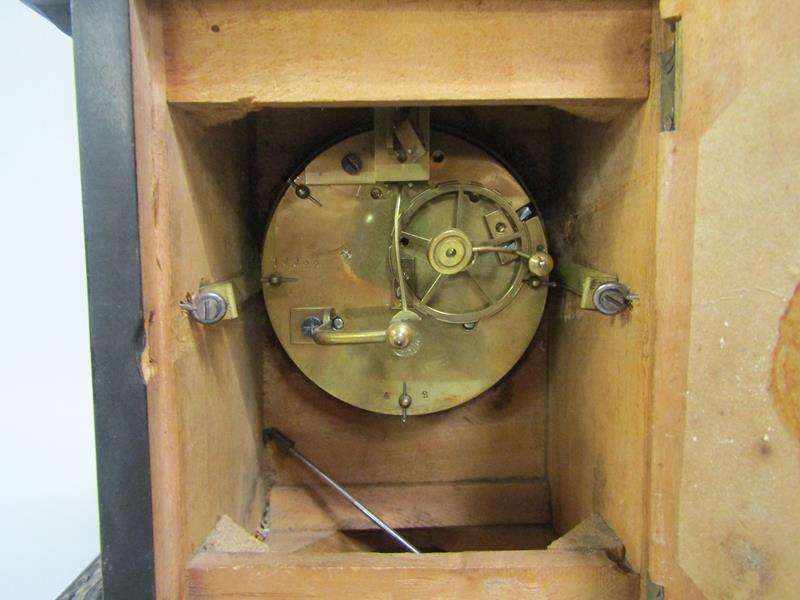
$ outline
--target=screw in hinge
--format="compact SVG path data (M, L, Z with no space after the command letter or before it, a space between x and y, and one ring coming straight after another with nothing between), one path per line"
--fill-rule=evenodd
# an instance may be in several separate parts
M266 541L269 535L270 531L270 522L269 505L267 505L264 510L261 520L257 529L255 533L255 536L262 541Z
M677 128L678 110L677 106L678 102L678 88L679 83L678 64L678 44L681 37L676 33L675 38L671 47L661 53L660 59L661 65L661 87L660 91L661 101L660 129L665 132L673 131Z
M646 596L647 600L665 600L665 590L663 586L653 582L648 578L646 589Z

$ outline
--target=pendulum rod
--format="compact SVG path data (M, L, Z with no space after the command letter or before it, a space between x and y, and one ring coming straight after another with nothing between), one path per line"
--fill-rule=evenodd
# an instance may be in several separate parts
M371 511L297 450L293 441L277 429L271 428L263 430L264 442L273 441L279 450L295 458L301 462L319 478L331 487L381 529L409 552L416 554L421 553L418 549Z

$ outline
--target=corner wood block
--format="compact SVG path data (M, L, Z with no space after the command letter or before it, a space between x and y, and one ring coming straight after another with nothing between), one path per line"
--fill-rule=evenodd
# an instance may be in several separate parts
M624 545L618 536L598 513L594 513L561 537L550 544L548 550L560 550L590 552L602 551L615 563L622 565L625 560L625 549Z

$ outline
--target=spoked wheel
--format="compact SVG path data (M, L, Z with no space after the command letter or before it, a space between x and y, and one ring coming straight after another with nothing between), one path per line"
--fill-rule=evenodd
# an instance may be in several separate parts
M519 291L528 272L526 264L517 258L531 255L531 239L528 231L507 200L490 189L475 184L447 183L426 190L413 199L401 216L400 250L403 273L412 306L419 312L449 323L475 323L499 312L511 302Z

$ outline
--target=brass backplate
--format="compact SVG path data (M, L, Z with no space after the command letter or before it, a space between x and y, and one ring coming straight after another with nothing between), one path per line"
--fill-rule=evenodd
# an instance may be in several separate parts
M425 313L417 324L421 341L418 351L411 356L399 356L385 343L338 346L298 343L299 308L330 307L343 322L343 331L384 330L397 310L397 280L390 261L397 183L355 183L314 186L314 195L322 204L321 208L289 190L278 201L265 238L262 272L294 278L293 282L278 286L264 285L264 295L272 327L289 356L306 376L332 395L355 406L375 412L400 415L398 399L405 385L413 400L407 414L418 415L444 410L465 402L491 387L513 367L530 343L540 321L546 300L547 286L519 285L511 301L501 310L474 325L444 322ZM430 188L458 183L490 190L514 212L532 201L512 174L480 148L453 135L431 132L430 180L402 184L403 211ZM500 294L523 261L499 262L496 254L479 255L470 269L490 294ZM413 268L406 282L419 292L432 275L424 244L414 253L410 243L404 250L403 268ZM491 203L474 202L462 217L469 221L461 225L472 238L492 238L484 212L496 210ZM433 238L441 226L434 212L451 210L444 204L422 209L433 211L415 223L426 237ZM547 247L539 218L523 223L528 247ZM442 288L440 302L447 304L448 296L481 294L468 281ZM335 164L343 146L337 145L327 159L324 151L311 164ZM452 302L469 302L466 298L453 297ZM465 279L472 276L459 273L453 276Z

